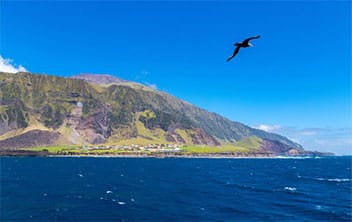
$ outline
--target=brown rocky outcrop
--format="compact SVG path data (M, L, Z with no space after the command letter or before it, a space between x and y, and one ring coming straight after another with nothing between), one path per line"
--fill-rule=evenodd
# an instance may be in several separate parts
M221 145L215 138L211 136L206 134L205 131L199 128L195 129L194 128L195 133L191 134L192 140L193 143L199 145L203 145L215 146L219 146Z
M39 130L33 130L17 136L16 136L0 141L0 149L14 149L32 147L53 145L58 140L60 136L60 132L54 132Z
M109 116L110 107L109 105L105 105L101 110L101 111L95 113L87 117L82 119L76 128L78 130L84 134L87 141L88 142L92 144L98 144L103 143L107 140L106 139L110 137L112 133L112 129L110 123L110 114Z
M289 146L285 144L281 143L277 141L274 141L265 139L265 140L262 141L261 150L270 152L274 154L275 155L287 155L291 154L288 152L291 150L292 155L294 151L293 151L292 147ZM295 149L297 153L298 155L299 153L299 151Z

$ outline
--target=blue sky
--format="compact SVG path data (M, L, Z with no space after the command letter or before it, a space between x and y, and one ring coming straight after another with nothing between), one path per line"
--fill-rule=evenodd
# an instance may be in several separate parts
M144 1L140 2L85 2L81 1L37 2L25 2L1 1L1 62L16 68L20 65L30 72L67 76L82 73L104 73L153 86L210 111L216 112L236 121L272 132L280 133L303 144L308 149L315 149L335 152L339 154L351 154L352 141L351 132L351 3L347 1L265 1L203 2L199 1L157 2ZM244 49L229 63L225 62L233 51L233 43L258 34L262 35L260 39L251 41L255 47Z

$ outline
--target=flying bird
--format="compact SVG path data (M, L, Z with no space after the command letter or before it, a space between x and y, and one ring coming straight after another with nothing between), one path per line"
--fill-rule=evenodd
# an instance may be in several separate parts
M260 35L256 35L258 36L248 38L243 41L244 42L239 43L235 43L234 46L236 46L236 47L233 53L227 60L228 63L233 57L235 57L237 55L241 47L245 48L248 47L253 46L249 41L253 39L257 39L260 38Z

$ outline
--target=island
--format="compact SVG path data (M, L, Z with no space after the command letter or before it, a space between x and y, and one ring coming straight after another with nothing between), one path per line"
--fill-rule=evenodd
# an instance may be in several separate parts
M26 72L10 73L0 72L0 155L13 156L124 156L151 157L266 157L289 156L315 156L332 154L305 150L301 145L281 135L254 128L239 122L230 120L220 115L195 106L169 94L142 84L121 79L111 75L91 74L81 74L67 78L49 75L35 74Z

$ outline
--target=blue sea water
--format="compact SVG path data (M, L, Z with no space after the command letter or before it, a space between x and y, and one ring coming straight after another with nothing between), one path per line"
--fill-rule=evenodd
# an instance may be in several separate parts
M0 161L1 165L1 221L352 221L351 184L351 157L337 157L302 159L235 159L149 158L98 158L84 157L80 158L52 157L41 158L21 157L1 157Z

